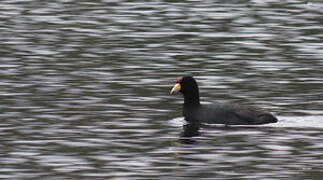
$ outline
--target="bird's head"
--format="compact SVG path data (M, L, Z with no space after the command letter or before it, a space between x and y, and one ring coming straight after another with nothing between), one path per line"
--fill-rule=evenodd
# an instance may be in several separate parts
M183 77L178 77L175 84L172 89L171 88L170 94L174 94L174 93L179 91L180 92L184 94L187 92L189 92L193 89L199 90L198 89L197 84L195 80L192 76L181 76Z

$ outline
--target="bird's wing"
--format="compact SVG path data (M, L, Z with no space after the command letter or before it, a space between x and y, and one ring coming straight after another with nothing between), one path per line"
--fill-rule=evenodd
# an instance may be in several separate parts
M234 109L234 115L241 120L246 122L249 124L262 124L270 122L274 117L273 118L272 114L265 112L259 109L243 106L235 105L239 107L235 108Z
M233 105L233 114L241 121L247 122L245 123L248 124L258 124L259 118L264 112L263 112L260 110L249 107L237 105Z

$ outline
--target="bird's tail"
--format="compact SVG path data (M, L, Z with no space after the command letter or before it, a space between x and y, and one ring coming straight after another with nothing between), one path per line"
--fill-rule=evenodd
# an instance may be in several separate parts
M266 113L261 115L260 114L259 119L260 119L259 124L273 123L277 123L278 121L278 119L274 116L272 114Z

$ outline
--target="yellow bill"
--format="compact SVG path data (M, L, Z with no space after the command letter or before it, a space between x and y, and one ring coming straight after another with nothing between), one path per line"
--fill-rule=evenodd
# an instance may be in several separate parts
M181 84L177 83L173 86L173 87L171 91L170 90L170 94L174 94L173 93L181 90Z

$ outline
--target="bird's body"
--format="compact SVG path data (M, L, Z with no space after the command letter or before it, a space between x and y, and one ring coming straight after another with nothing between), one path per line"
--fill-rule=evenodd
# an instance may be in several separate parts
M216 103L211 105L204 105L200 104L198 87L196 82L194 78L190 76L179 77L171 93L178 91L182 92L184 99L183 111L183 115L186 121L191 122L195 122L215 124L236 125L256 125L269 123L273 123L277 122L277 118L271 114L267 112L248 106L242 106L235 104L220 103Z
M214 124L237 125L256 125L277 122L277 119L271 114L258 109L255 109L248 106L242 106L235 104L217 103L210 105L199 105L193 108L192 107L188 107L184 105L183 110L183 115L188 122L197 122Z

